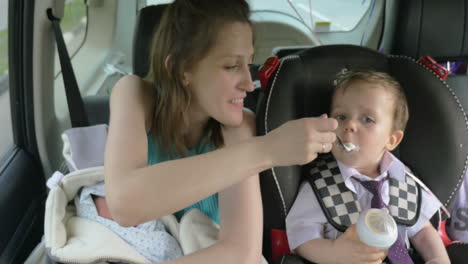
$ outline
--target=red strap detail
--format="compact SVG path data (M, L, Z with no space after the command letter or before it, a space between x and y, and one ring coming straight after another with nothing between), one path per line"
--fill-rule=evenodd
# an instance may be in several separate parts
M438 230L437 231L440 236L445 247L446 247L452 243L453 242L449 237L446 231L446 220L439 222Z
M290 255L294 255L290 250L287 238L286 232L285 230L275 229L271 229L271 239L272 257L272 261L274 261L279 257L286 254Z
M269 57L260 68L258 72L258 77L260 81L262 90L266 92L267 86L271 77L276 70L279 66L280 62L279 58L276 56L272 56L274 57Z
M449 71L444 67L437 63L432 57L428 56L421 56L417 62L427 67L433 71L435 73L443 80L445 80L449 74Z

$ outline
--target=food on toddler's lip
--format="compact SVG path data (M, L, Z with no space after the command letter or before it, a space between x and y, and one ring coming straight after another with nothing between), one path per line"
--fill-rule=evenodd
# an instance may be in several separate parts
M357 148L356 147L353 143L343 143L343 145L346 151L351 151Z
M358 151L359 149L360 148L354 145L354 144L349 142L345 143L344 143L342 139L337 135L338 136L336 136L340 144L340 146L348 152L353 151L353 150Z

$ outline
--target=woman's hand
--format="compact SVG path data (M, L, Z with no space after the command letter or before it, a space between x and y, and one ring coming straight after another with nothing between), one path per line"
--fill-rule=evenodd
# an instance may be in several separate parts
M322 116L314 118L304 118L290 121L273 130L265 136L266 145L272 160L272 164L275 166L302 165L308 163L316 158L318 153L323 153L328 152L332 149L332 145L336 138L335 131L338 125L337 121L333 118L329 118L324 113Z

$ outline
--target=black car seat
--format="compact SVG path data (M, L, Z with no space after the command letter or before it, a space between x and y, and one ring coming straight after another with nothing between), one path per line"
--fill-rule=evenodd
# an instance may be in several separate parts
M397 37L393 37L391 53L404 55L416 58L425 55L429 55L437 59L453 59L466 57L468 53L468 38L467 15L468 11L465 0L453 0L449 1L429 0L423 0L409 1L399 0L397 9L396 26Z
M428 55L441 62L450 61L467 61L468 57L468 11L465 0L442 1L434 0L419 0L415 1L398 1L396 32L398 32L398 36L392 39L390 53L408 56L414 58L418 58L422 56ZM456 94L460 94L466 93L466 87L468 84L468 76L465 71L462 75L449 75L446 81L454 90ZM468 109L468 97L466 100L463 95L461 102L464 107Z
M149 62L150 57L151 47L153 36L160 22L163 13L167 6L167 4L162 4L160 5L152 5L142 8L139 12L135 26L133 41L133 73L138 76L143 77L148 73L150 61Z
M465 109L468 109L468 77L466 67L468 63L468 12L466 0L441 1L435 0L425 0L409 1L399 0L397 7L396 31L398 36L393 38L390 44L392 54L398 54L415 58L428 55L440 62L458 62L463 65L461 69L449 75L445 81L452 89ZM457 249L463 247L463 241L448 247L449 252Z
M397 56L389 56L363 47L348 45L331 45L311 48L282 59L278 68L270 80L265 92L260 98L257 116L257 131L259 135L264 135L289 120L305 117L317 116L328 112L331 99L331 89L337 73L345 68L351 70L373 70L387 72L400 82L406 93L409 105L410 117L403 141L394 153L398 157L411 168L446 206L450 203L467 168L468 146L468 129L466 116L462 106L451 88L431 71L409 57ZM305 263L302 259L296 257L288 261L281 254L287 252L287 243L285 239L285 218L294 202L302 179L300 166L274 167L261 173L260 177L264 210L264 240L263 252L270 262L273 256L277 257L275 261L279 263Z
M149 69L149 60L150 48L153 36L162 16L163 11L165 10L166 4L160 5L153 5L142 8L138 14L134 32L132 53L133 60L132 65L133 73L138 76L143 77L146 75ZM109 97L106 95L98 95L96 96L88 96L83 98L84 103L90 125L96 124L109 123Z

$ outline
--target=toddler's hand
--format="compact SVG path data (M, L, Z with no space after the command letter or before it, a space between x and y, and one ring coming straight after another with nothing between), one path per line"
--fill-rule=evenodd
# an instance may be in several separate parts
M360 241L357 235L356 229L356 225L353 224L347 229L345 233L335 240L333 245L334 249L333 251L336 252L336 263L369 263L376 264L381 263L385 256L385 253L380 249L368 246Z

